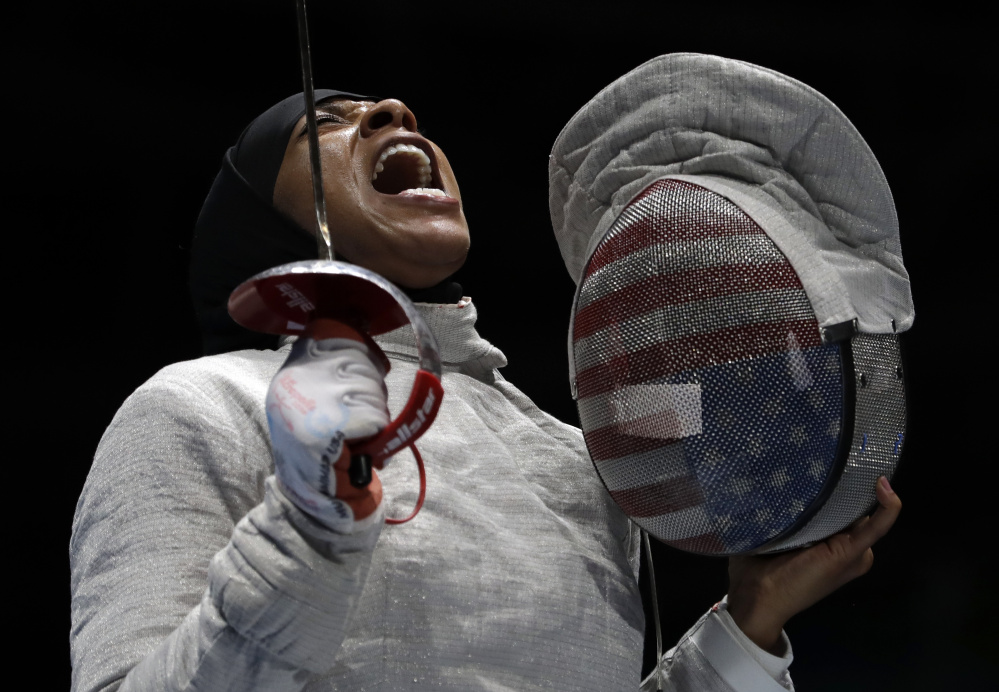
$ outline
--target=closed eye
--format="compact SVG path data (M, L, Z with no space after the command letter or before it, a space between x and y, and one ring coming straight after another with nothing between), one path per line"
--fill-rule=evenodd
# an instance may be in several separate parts
M322 111L316 113L317 123L321 123L325 121L335 122L334 123L347 125L351 124L351 121L344 117L338 114Z
M349 125L353 123L350 120L339 114L326 111L317 111L316 116L317 126L322 126L323 124L344 125ZM298 138L304 137L307 133L308 129L307 123L298 134Z

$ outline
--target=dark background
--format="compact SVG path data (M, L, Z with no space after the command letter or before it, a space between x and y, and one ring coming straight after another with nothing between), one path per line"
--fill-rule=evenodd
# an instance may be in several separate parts
M561 262L547 212L547 154L563 123L604 85L651 57L677 51L712 53L766 66L805 82L829 97L851 118L879 158L895 195L918 318L905 340L912 407L906 457L893 483L906 505L894 530L877 546L874 570L788 623L796 657L792 670L798 690L984 690L997 674L996 597L991 569L993 445L989 433L995 382L989 362L988 253L995 225L985 157L994 153L994 112L985 107L995 78L986 72L983 18L910 9L902 16L754 3L735 10L700 3L516 2L492 5L371 3L343 5L314 0L310 6L316 85L402 98L449 157L461 185L474 246L459 279L479 306L481 333L505 351L511 363L504 372L545 410L576 423L566 379L565 331L573 287ZM164 364L199 356L199 341L184 285L191 228L225 150L253 116L300 87L293 2L41 3L8 19L8 209L12 209L8 318L17 418L8 418L15 517L9 533L21 583L11 607L31 612L23 643L51 663L31 675L37 689L68 689L68 543L74 506L100 435L125 397ZM693 557L658 546L656 562L667 646L726 591L725 561Z

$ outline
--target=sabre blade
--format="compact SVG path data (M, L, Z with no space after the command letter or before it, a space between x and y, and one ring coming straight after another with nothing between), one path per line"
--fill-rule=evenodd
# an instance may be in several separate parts
M322 181L322 170L319 149L315 101L305 0L296 0L300 54L301 58L303 89L306 105L305 109L308 138L311 174L316 216L318 226L317 241L319 259L334 260L335 256L329 230Z

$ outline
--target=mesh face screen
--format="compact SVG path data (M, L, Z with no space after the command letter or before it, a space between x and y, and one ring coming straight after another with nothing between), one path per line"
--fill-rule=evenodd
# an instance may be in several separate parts
M875 483L881 475L891 478L897 467L904 441L906 424L906 404L898 336L890 334L869 335L861 333L851 340L856 397L853 432L848 456L840 477L825 503L801 528L767 546L768 551L795 548L820 540L843 529L873 508L876 502Z
M761 228L737 206L713 192L684 181L663 180L653 184L622 213L589 262L580 287L573 331L579 413L588 449L601 478L621 508L652 535L673 546L698 553L731 554L753 550L788 535L834 478L844 414L844 359L839 344L822 345L817 320L795 271ZM809 524L817 535L830 522L816 515Z

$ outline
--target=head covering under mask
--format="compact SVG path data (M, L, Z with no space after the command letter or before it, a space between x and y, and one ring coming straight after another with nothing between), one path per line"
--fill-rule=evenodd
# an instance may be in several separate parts
M206 199L196 224L191 256L190 288L207 355L249 348L275 348L279 337L249 331L235 323L228 314L227 303L231 291L247 278L276 265L317 257L317 243L312 233L303 229L275 209L272 203L274 187L293 128L305 112L304 96L300 93L283 100L258 117L244 130L236 144L226 152L221 168ZM378 100L373 97L335 90L315 90L316 101L340 98L355 100Z

